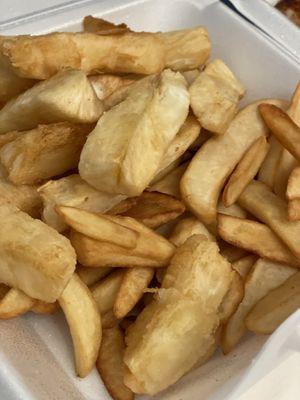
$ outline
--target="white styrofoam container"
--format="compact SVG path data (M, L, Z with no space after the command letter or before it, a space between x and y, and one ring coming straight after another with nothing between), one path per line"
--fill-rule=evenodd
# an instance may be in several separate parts
M54 30L79 30L82 17L89 14L101 16L116 22L125 22L134 29L151 31L180 29L201 24L208 28L213 44L213 57L218 56L228 63L247 88L247 93L243 103L261 98L272 97L289 98L300 76L299 64L266 38L265 36L218 1L214 0L115 0L108 1L84 0L53 7L49 10L31 14L26 17L6 21L0 24L0 34L42 33ZM40 316L29 314L21 318L8 321L1 321L0 334L0 400L105 400L109 398L95 370L84 380L75 377L71 340L64 317L60 314L53 316ZM248 335L232 353L225 357L218 353L205 365L191 372L168 390L154 398L158 400L182 400L217 399L214 394L225 386L233 385L240 373L247 367L267 338Z

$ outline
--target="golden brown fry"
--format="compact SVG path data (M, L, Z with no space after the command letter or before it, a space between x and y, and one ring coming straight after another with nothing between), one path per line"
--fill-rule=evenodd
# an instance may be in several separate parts
M8 291L0 301L0 319L8 319L16 317L24 314L31 309L35 302L35 300L28 296L20 290L12 288L8 290Z
M298 83L292 97L291 102L289 106L289 108L287 112L290 117L299 127L300 123L300 83Z
M94 366L97 358L101 341L102 332L101 325L101 319L95 301L88 288L80 279L76 274L74 274L59 299L59 303L66 317L70 330L73 342L75 356L76 372L82 378L88 375Z
M149 227L154 229L176 218L180 215L185 211L185 207L183 203L176 199L168 195L156 192L143 192L136 200L136 202L131 208L126 211L121 213L121 215L128 216L136 219L144 224Z
M90 134L83 148L80 159L79 170L81 177L97 189L111 193L124 194L130 196L140 195L153 178L169 145L176 135L188 115L189 98L185 80L181 74L166 70L160 76L154 75L136 82L127 99L104 114L99 120L95 128ZM117 138L114 134L118 130Z
M267 185L272 189L273 189L276 177L277 170L283 150L282 146L280 144L274 136L272 135L269 140L269 150L260 168L258 175L258 180L259 180Z
M86 32L95 33L99 35L105 35L120 34L124 33L129 32L131 31L125 23L117 24L107 21L103 19L94 17L90 15L84 17L83 22L83 30Z
M239 199L239 204L244 208L271 228L287 246L296 257L300 258L300 222L298 221L292 222L287 220L287 204L280 198L270 191L266 185L261 182L253 180L247 187L241 195Z
M286 191L288 179L291 173L299 164L297 160L285 149L283 149L276 172L275 180L274 185L274 192L279 196L284 199L286 199Z
M271 291L255 305L247 316L245 322L247 328L254 332L262 334L270 334L294 312L300 308L300 272L297 272L285 281L282 285Z
M59 308L59 304L58 302L52 303L47 303L39 300L35 300L35 302L30 311L35 312L33 313L45 315L54 314Z
M89 185L77 175L75 174L53 181L49 181L38 189L44 203L44 207L42 217L45 222L60 232L61 232L68 228L62 217L56 212L56 206L72 206L92 212L100 212L104 213L123 200L125 196L119 195L112 195L98 191Z
M125 344L122 331L116 326L112 328L103 330L103 335L99 355L97 361L97 368L106 388L111 396L113 400L134 400L134 393L124 384L124 371L125 367L123 359L125 348Z
M300 260L295 257L286 246L273 232L268 226L258 222L250 220L237 218L220 214L218 215L218 231L223 240L235 246L242 248L263 258L266 258L281 263L285 263L294 267L300 268Z
M160 72L163 68L165 63L164 44L160 38L152 34L127 32L121 35L99 35L91 33L68 33L56 32L51 34L36 36L18 36L5 38L0 45L0 55L4 56L19 76L36 79L45 79L49 78L59 71L69 69L77 69L89 74L98 71L112 73L125 73L152 74Z
M75 268L76 258L75 253L68 239L58 233L53 229L39 220L31 218L30 216L11 205L6 204L0 206L0 218L1 222L0 239L0 281L10 286L23 291L28 296L48 302L54 302L61 294L71 277Z
M63 217L66 223L73 229L80 233L93 239L114 244L129 249L135 248L138 238L138 233L119 224L112 219L110 219L104 215L96 214L77 208L66 206L58 206L57 210Z
M269 145L264 135L253 142L253 143L246 152L236 167L225 187L222 198L225 207L229 206L235 203L239 196L248 184L256 175L269 149Z
M231 316L235 313L244 296L244 288L243 281L240 275L235 271L231 285L220 306L220 311L219 309L221 321L222 325L227 322Z
M213 236L201 221L194 217L189 217L181 220L177 223L170 236L168 240L177 247L181 246L188 238L195 234L199 235L203 235L205 239L212 241L216 241L215 237Z
M291 173L289 177L287 186L287 190L286 194L288 199L291 200L298 198L300 198L300 167L296 167Z
M237 310L232 316L225 326L222 333L221 344L223 352L226 354L231 351L241 338L246 331L245 320L246 316L254 305L271 290L282 284L290 276L294 274L296 270L290 267L262 259L259 259L254 265L245 283L245 292L244 297Z
M80 71L65 71L57 74L48 80L40 82L19 96L8 102L0 111L0 133L4 133L15 130L23 130L35 128L39 124L44 124L56 122L66 121L74 123L91 123L97 121L103 111L102 103L97 97L93 89L84 73Z
M99 281L99 280L103 278L111 272L113 270L110 268L101 267L97 268L89 268L81 266L77 266L76 271L76 272L82 281L88 286L92 285Z
M253 255L249 255L244 257L232 263L232 267L235 271L239 273L240 277L241 276L244 282L247 276L257 259L258 258Z
M152 279L154 275L154 269L145 267L143 268L137 267L135 268L131 268L125 271L120 288L119 289L115 301L113 309L115 314L118 319L125 317L129 313L142 297L144 293L144 291L148 286Z
M291 221L299 221L300 219L300 199L298 198L294 199L293 199L288 202L288 219Z
M183 198L187 205L204 223L208 224L216 221L216 209L219 196L225 182L228 177L242 157L247 148L259 137L267 134L267 130L258 112L257 107L261 102L267 102L281 106L285 102L278 100L264 100L251 104L238 113L231 123L225 134L223 135L211 138L203 145L193 158L181 180L181 191Z
M91 289L92 294L96 302L98 307L101 314L104 314L113 308L120 286L121 286L125 271L123 270L118 270L113 272L104 278L98 283L95 284Z
M117 90L121 89L135 82L135 80L122 77L114 75L104 74L99 75L93 75L88 77L89 81L94 89L99 100L104 100Z
M201 125L206 129L216 134L224 134L237 111L238 101L244 95L245 89L241 83L237 79L232 72L223 61L217 59L208 63L204 71L202 71L189 88L191 99L191 106Z
M167 194L179 199L181 198L180 189L180 181L188 165L188 161L173 170L161 179L152 185L147 189L150 191L154 191Z
M40 125L35 129L25 132L19 137L3 146L0 150L0 161L6 169L8 174L8 179L15 184L20 185L24 184L33 185L51 177L62 174L67 171L76 168L78 164L82 148L86 140L88 133L92 130L92 126L88 125L76 125L65 122L47 125Z
M272 132L273 134L282 145L285 148L300 162L300 127L283 111L279 108L274 105L268 104L261 104L259 107L260 112L265 122Z

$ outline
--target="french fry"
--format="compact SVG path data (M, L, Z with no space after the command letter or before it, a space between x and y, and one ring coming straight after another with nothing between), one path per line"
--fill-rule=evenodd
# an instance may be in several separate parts
M181 220L177 223L170 236L168 240L177 247L181 246L188 238L195 234L199 235L203 235L205 239L212 241L216 241L216 239L209 231L201 221L194 217L189 217Z
M144 293L144 291L148 286L152 279L154 275L154 269L145 267L137 267L125 270L122 282L117 294L113 308L115 316L119 319L123 318L129 313L142 297Z
M89 268L81 266L77 266L76 271L77 274L84 283L88 286L92 285L99 281L101 279L108 275L112 270L111 268L101 268L103 267L95 268Z
M238 101L244 95L245 89L224 62L218 59L209 62L206 67L194 81L189 89L191 100L191 106L201 125L206 129L218 135L225 133L237 111Z
M291 173L299 164L297 160L285 149L283 149L276 172L274 186L274 190L275 194L276 194L285 200L286 198L286 192L288 179Z
M121 35L99 35L91 33L65 33L55 32L50 34L37 36L21 36L4 38L0 45L0 55L3 55L13 68L14 72L20 76L35 79L46 79L63 70L70 69L79 69L88 74L98 71L112 73L123 73L154 74L160 72L163 68L165 63L164 44L160 38L152 34L127 32Z
M98 307L100 313L104 315L106 312L110 311L113 307L124 276L124 270L118 270L113 272L104 278L98 283L97 283L91 288L91 292L95 300Z
M285 103L279 100L264 100L252 104L246 107L236 115L226 132L223 135L209 139L199 150L193 158L188 167L181 180L181 191L183 198L187 205L204 223L209 224L216 221L217 211L217 204L220 193L226 180L242 157L247 148L259 137L267 134L267 129L264 124L258 113L257 106L263 102L279 105L279 106ZM223 149L231 149L227 152Z
M0 319L8 319L16 317L24 314L31 309L35 302L35 300L28 296L20 290L12 288L8 290L8 291L0 301Z
M136 219L141 222L145 225L149 227L154 229L178 217L185 211L185 207L182 202L168 195L156 192L143 192L137 199L136 203L130 208L126 211L120 214L122 215L131 217Z
M300 167L296 167L291 173L288 180L287 189L286 195L289 200L300 198Z
M247 212L241 207L237 204L233 204L227 207L226 208L222 202L223 201L219 201L217 208L218 215L219 214L223 214L239 218L247 218Z
M241 195L239 199L239 204L248 211L270 227L287 246L296 257L300 258L300 222L296 221L288 221L287 216L287 205L283 200L270 191L266 185L261 182L253 180L247 187Z
M244 296L244 287L242 277L235 271L231 285L220 306L220 313L221 323L224 324L228 321L230 317L234 314L242 300Z
M52 303L47 303L39 300L35 300L35 302L31 308L30 311L31 311L37 314L48 315L54 314L55 312L59 310L59 304L58 302Z
M136 393L154 394L170 385L176 381L206 355L215 342L215 335L220 323L219 307L231 284L234 275L229 264L218 252L218 248L216 244L207 240L203 241L201 235L194 235L178 248L167 271L162 287L152 302L144 308L133 325L128 328L126 338L127 347L125 351L124 361L127 367L125 374L125 384ZM160 342L156 337L165 337ZM215 289L214 291L208 290L212 285Z
M244 249L234 246L224 241L218 241L218 242L220 249L220 254L227 259L230 263L234 263L244 257L248 254Z
M91 84L99 100L103 101L107 98L118 89L126 87L136 81L135 80L122 77L114 75L104 74L94 75L88 77L89 81Z
M95 128L90 134L83 148L80 159L79 168L80 176L95 188L111 193L120 193L130 196L140 195L153 178L168 147L176 135L179 129L187 117L189 104L189 96L183 76L170 70L165 70L161 75L147 77L137 82L126 99L103 115L99 120ZM113 132L118 129L117 141ZM172 110L172 112L164 113L165 109ZM101 142L101 151L99 154L99 146Z
M31 216L35 218L39 217L42 207L42 201L41 197L38 192L36 187L24 185L18 186L13 184L9 182L5 179L0 179L0 204L8 203L15 206L21 210L27 213Z
M184 163L170 172L160 180L155 183L148 188L149 191L153 191L167 194L179 199L181 198L180 187L180 181L188 165L188 163Z
M258 258L253 255L249 255L244 257L243 257L236 261L232 263L232 268L237 272L238 272L241 277L243 277L242 278L244 282L246 278L251 269L257 260L257 259Z
M251 331L262 334L270 334L276 330L280 324L294 312L300 308L300 274L298 271L297 273L288 278L282 285L272 290L255 305L247 316L245 322L247 328Z
M75 253L68 239L58 233L53 229L39 220L31 218L29 215L8 204L0 205L1 232L0 230L0 281L11 287L22 290L26 294L31 297L48 302L54 302L61 294L71 277L75 268L76 258Z
M43 221L57 230L61 232L68 228L62 217L56 212L56 206L70 206L86 210L92 212L100 212L104 213L123 200L125 196L121 195L112 195L98 191L89 185L78 175L74 174L57 180L49 181L38 189L43 200L44 206L42 217Z
M106 388L111 396L113 400L134 400L134 393L124 384L124 372L125 366L123 361L123 357L125 349L125 344L123 334L119 327L116 326L112 328L103 330L103 334L102 341L97 362L97 368Z
M73 229L80 233L93 239L118 245L127 249L133 249L136 245L138 238L138 233L124 226L119 224L112 219L108 219L105 215L98 215L78 208L66 206L58 206L57 210L64 219L67 224Z
M98 98L84 73L80 71L68 71L60 73L45 81L40 82L22 94L8 102L0 111L0 134L15 130L26 130L34 128L39 124L44 124L56 122L66 121L74 123L91 123L97 121L103 111L102 104Z
M258 180L264 183L272 189L273 189L276 177L277 170L283 150L282 146L272 134L269 140L269 150L260 168L258 175Z
M74 274L59 299L59 303L66 317L70 330L73 342L75 356L76 372L82 378L89 374L96 362L100 346L102 333L101 328L101 319L94 299L86 285L82 282L78 276Z
M269 145L264 135L253 142L253 143L246 152L243 157L238 164L228 181L223 192L222 200L225 207L232 205L235 203L239 196L248 184L256 175L269 149Z
M229 353L239 341L246 331L245 320L246 316L254 305L270 291L280 285L297 271L293 268L266 260L260 258L254 265L245 282L244 297L237 310L232 316L224 327L221 338L221 345L222 349L225 354Z
M77 167L81 151L88 134L93 128L89 125L76 125L65 122L47 125L40 125L35 129L25 132L19 137L3 146L0 150L0 161L7 171L9 180L15 184L20 185L34 185L46 179L63 173Z
M83 22L83 30L86 32L94 33L100 35L122 34L131 31L125 23L117 24L112 23L103 19L94 17L90 15L84 17Z
M300 219L300 199L298 198L294 199L293 199L288 202L288 219L291 221L299 221Z
M299 127L300 123L300 83L298 83L292 97L291 102L289 106L289 108L287 112L290 117Z
M295 257L288 248L273 232L268 226L258 222L219 214L218 219L218 232L222 239L231 244L258 255L263 258L266 258L276 262L287 264L291 266L300 268L300 260Z
M279 108L274 105L268 104L260 104L259 109L262 116L265 122L272 132L273 134L282 145L285 148L300 162L300 127L283 111Z

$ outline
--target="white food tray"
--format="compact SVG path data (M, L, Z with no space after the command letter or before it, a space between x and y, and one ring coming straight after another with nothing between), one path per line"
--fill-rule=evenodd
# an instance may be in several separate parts
M86 0L52 8L49 12L41 11L0 24L0 34L42 33L52 30L70 30L79 29L82 17L89 14L101 16L115 22L125 22L134 29L154 31L179 29L203 24L208 28L213 44L213 57L218 56L228 64L247 88L247 93L243 103L265 97L289 98L300 76L299 66L295 60L272 43L261 33L217 0L168 0L94 1ZM71 339L63 315L47 316L29 315L9 321L1 321L0 334L0 400L108 400L109 396L103 386L95 370L84 380L75 377ZM168 390L155 397L156 400L213 400L222 398L222 388L229 387L250 363L265 341L265 337L249 335L230 355L225 357L218 353L204 366L191 372ZM137 397L142 400L147 397Z

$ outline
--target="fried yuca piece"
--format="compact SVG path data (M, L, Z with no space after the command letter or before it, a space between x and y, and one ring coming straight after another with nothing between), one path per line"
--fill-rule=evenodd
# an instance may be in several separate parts
M119 195L113 195L98 191L88 184L76 174L74 174L64 178L49 181L38 189L39 192L43 200L44 206L42 218L47 224L53 227L60 232L64 231L68 227L61 216L56 212L56 206L71 206L93 212L101 212L103 213L107 211L123 200L125 196Z
M15 206L21 210L27 213L31 216L35 218L39 217L42 207L42 201L41 197L38 192L36 187L32 186L24 185L18 186L13 184L9 182L4 178L0 178L0 205L8 203Z
M107 74L103 74L99 75L93 75L88 77L89 81L96 93L99 100L104 100L117 90L128 86L132 84L136 80L126 78L119 76Z
M120 34L124 33L129 32L131 31L125 23L117 24L107 21L101 18L97 18L90 15L84 17L83 22L83 30L86 32L95 33L101 35Z
M31 309L34 304L35 304L35 300L28 296L20 290L14 288L10 288L6 294L1 298L0 303L0 319L8 319L16 317L24 314Z
M260 168L258 175L258 180L259 180L267 185L272 189L273 189L275 181L277 170L283 150L282 146L272 134L269 140L269 149L267 154Z
M199 235L203 235L207 240L213 241L217 240L215 238L209 231L201 221L194 217L189 217L181 220L177 223L171 234L169 238L170 242L174 244L177 247L181 246L188 238L195 234Z
M96 127L90 134L83 148L80 159L79 170L81 177L97 189L112 193L117 193L132 196L140 195L153 178L169 145L172 141L188 115L189 99L186 83L182 75L166 69L161 75L148 77L137 82L126 99L118 105L104 114L100 119Z
M280 106L284 105L285 101L269 99L256 102L249 105L242 110L237 114L224 134L217 137L212 137L201 147L193 158L188 167L181 180L181 193L186 204L204 223L209 224L216 221L216 211L218 199L221 191L226 180L251 144L259 137L267 134L267 129L260 116L256 106L262 103L268 103ZM227 152L225 149L231 149Z
M27 214L8 204L2 204L0 208L1 227L0 236L0 281L10 286L21 290L26 294L31 297L49 302L54 302L60 295L72 275L75 268L76 258L75 253L68 239L58 233L50 227L39 220L33 219Z
M147 190L152 192L153 191L167 194L179 199L181 198L180 187L180 181L182 177L188 166L188 162L182 164L178 167L171 171L165 176L149 187Z
M201 125L206 129L216 134L223 134L227 129L237 110L238 102L244 94L245 90L243 86L237 79L232 72L223 61L217 59L210 62L195 80L192 84L189 89L191 100L191 106Z
M127 347L125 351L124 360L126 367L124 383L132 390L137 393L154 394L164 389L176 381L193 367L207 352L215 342L215 335L220 323L219 307L229 289L234 275L228 262L219 254L217 244L203 239L201 235L194 235L185 242L177 251L172 260L162 284L162 288L151 303L146 306L135 322L127 330L126 341ZM163 336L164 340L157 340Z
M83 72L74 70L59 73L47 80L40 82L17 97L8 102L0 111L0 133L4 133L15 130L25 130L34 128L39 124L51 123L55 122L66 121L76 123L91 123L97 121L103 111L102 103L97 97L91 85Z
M5 38L0 45L0 53L10 64L17 75L24 77L38 79L46 79L63 70L70 69L77 69L89 74L98 71L112 73L126 73L151 74L160 72L163 68L165 63L164 44L161 39L152 34L128 32L121 35L99 35L91 33L68 33L57 32L49 34L36 36L18 36Z
M77 125L65 122L46 125L40 125L34 129L23 133L23 135L8 143L0 149L0 161L6 169L8 174L8 179L15 184L20 185L33 185L45 179L62 174L67 171L76 168L78 164L81 151L88 134L93 128L89 125Z

